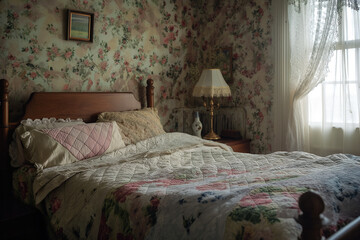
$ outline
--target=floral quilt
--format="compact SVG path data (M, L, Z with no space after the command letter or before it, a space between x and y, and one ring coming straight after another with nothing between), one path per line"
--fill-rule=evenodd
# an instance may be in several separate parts
M301 231L301 227L294 219L299 213L297 202L299 196L310 189L317 191L324 199L326 207L325 215L332 222L324 232L330 234L343 224L360 215L360 158L339 154L322 157L303 152L280 152L264 155L237 153L233 152L225 145L204 140L183 133L167 133L126 147L106 155L67 165L48 168L37 174L33 183L33 191L36 205L44 204L54 233L60 239L297 239Z

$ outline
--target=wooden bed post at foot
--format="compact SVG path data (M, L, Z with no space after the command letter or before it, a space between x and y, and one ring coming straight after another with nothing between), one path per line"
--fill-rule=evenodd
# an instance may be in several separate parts
M298 202L300 210L304 213L296 220L302 225L303 231L302 229L301 240L319 240L322 238L322 234L321 230L322 226L326 223L327 219L320 215L324 210L324 203L321 197L317 194L313 192L309 191L301 195Z
M301 240L318 240L322 239L322 227L329 223L326 217L321 216L321 214L324 210L324 203L320 195L310 191L301 195L298 201L299 207L303 213L297 220L302 226L303 230L302 229ZM334 234L327 240L345 240L360 239L360 216L354 220Z
M152 79L148 79L147 82L146 92L147 100L147 107L149 108L153 108L154 106L154 85L153 87L154 81Z

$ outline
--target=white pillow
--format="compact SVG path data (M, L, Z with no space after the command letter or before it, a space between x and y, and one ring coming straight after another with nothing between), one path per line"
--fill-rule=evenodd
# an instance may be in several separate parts
M66 119L46 118L41 119L37 119L33 120L32 119L22 120L20 124L16 129L12 137L12 140L9 146L9 154L11 159L10 164L13 167L20 167L25 163L24 150L21 142L20 137L24 132L29 131L33 129L54 128L64 126L69 126L78 124L82 124L84 123L82 119L72 119L68 118Z

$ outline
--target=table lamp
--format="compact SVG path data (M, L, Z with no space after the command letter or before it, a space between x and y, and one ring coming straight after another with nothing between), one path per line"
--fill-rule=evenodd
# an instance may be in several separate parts
M221 139L220 138L213 130L214 108L219 106L219 104L214 104L214 97L226 97L231 96L231 92L230 88L224 79L219 69L204 69L201 75L199 80L196 84L193 91L193 97L203 97L204 101L204 107L210 111L210 132L204 136L204 139L213 140ZM211 98L208 105L205 98Z

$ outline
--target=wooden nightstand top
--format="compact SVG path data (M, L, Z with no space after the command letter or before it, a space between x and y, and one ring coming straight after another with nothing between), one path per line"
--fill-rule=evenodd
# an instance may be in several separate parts
M233 151L237 152L250 153L250 144L251 140L249 139L237 139L224 138L215 141L223 143L231 147L232 147Z

